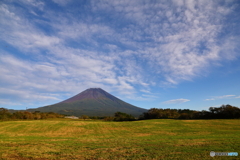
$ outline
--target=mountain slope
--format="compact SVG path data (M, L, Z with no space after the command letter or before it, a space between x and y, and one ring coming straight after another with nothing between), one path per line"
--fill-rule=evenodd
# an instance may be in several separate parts
M108 93L100 88L90 88L70 98L59 103L48 106L42 107L35 109L29 109L29 111L53 112L54 112L67 115L72 115L79 116L83 115L94 116L113 116L115 112L119 112L118 111L133 115L134 116L138 116L147 111L146 109L140 108L132 105L123 101Z

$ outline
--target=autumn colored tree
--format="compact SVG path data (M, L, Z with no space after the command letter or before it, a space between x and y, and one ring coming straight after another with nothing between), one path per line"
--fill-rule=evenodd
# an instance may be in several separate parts
M7 109L3 108L0 108L0 120L6 120L11 118L11 113L9 113Z

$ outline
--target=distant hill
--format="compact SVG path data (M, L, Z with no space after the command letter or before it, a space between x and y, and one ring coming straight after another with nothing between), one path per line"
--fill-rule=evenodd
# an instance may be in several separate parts
M100 88L90 88L70 98L59 103L43 107L41 107L34 109L28 109L28 111L54 112L61 114L69 115L82 116L80 115L97 116L113 116L115 112L123 112L137 117L148 110L134 106L119 99Z

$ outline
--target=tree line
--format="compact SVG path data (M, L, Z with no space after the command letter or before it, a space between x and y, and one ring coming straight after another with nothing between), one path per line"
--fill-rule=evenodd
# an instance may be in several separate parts
M142 114L140 117L136 118L129 114L120 112L115 112L114 116L102 117L89 117L85 115L81 116L80 118L85 120L86 119L101 119L107 121L132 121L136 120L153 119L239 119L240 117L240 108L227 104L228 105L223 105L219 107L211 107L210 106L209 111L204 110L200 111L191 110L187 109L166 109L152 108ZM12 113L8 111L8 110L4 108L0 108L0 120L5 120L26 119L34 119L39 120L37 119L58 118L63 118L66 116L57 113L51 112L43 112L37 111L33 112L23 111L19 111Z
M116 112L113 117L104 117L104 119L102 120L107 121L133 121L138 120L136 118L129 114L121 112Z
M22 111L12 112L14 113L9 112L9 110L4 108L0 108L0 120L18 120L16 119L25 120L35 120L51 118L63 118L67 115L62 115L57 113L51 112L47 112L33 111L35 112ZM113 117L107 116L109 117L95 117L97 116L91 117L84 115L80 116L79 118L84 120L89 119L99 119L107 121L131 121L136 120L136 118L129 114L124 113L120 112L116 112Z
M12 113L8 111L8 110L4 108L0 108L0 120L13 120L20 119L33 120L52 118L61 118L65 116L63 115L61 115L57 113L51 112L43 112L37 111L33 112L23 111L19 111Z
M200 111L191 110L187 109L164 109L152 108L150 109L142 115L141 114L140 119L236 119L240 118L240 108L227 104L228 105L223 105L219 107L211 107L210 106L209 111L204 110Z

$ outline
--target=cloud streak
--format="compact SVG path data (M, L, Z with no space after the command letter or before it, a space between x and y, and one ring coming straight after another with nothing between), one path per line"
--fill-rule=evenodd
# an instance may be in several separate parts
M182 99L175 99L163 102L165 104L179 104L184 103L190 101L189 99L184 99L180 98Z
M214 97L209 99L205 99L205 101L211 101L221 99L228 99L235 98L239 98L239 96L233 95L224 95L222 96L214 96Z

